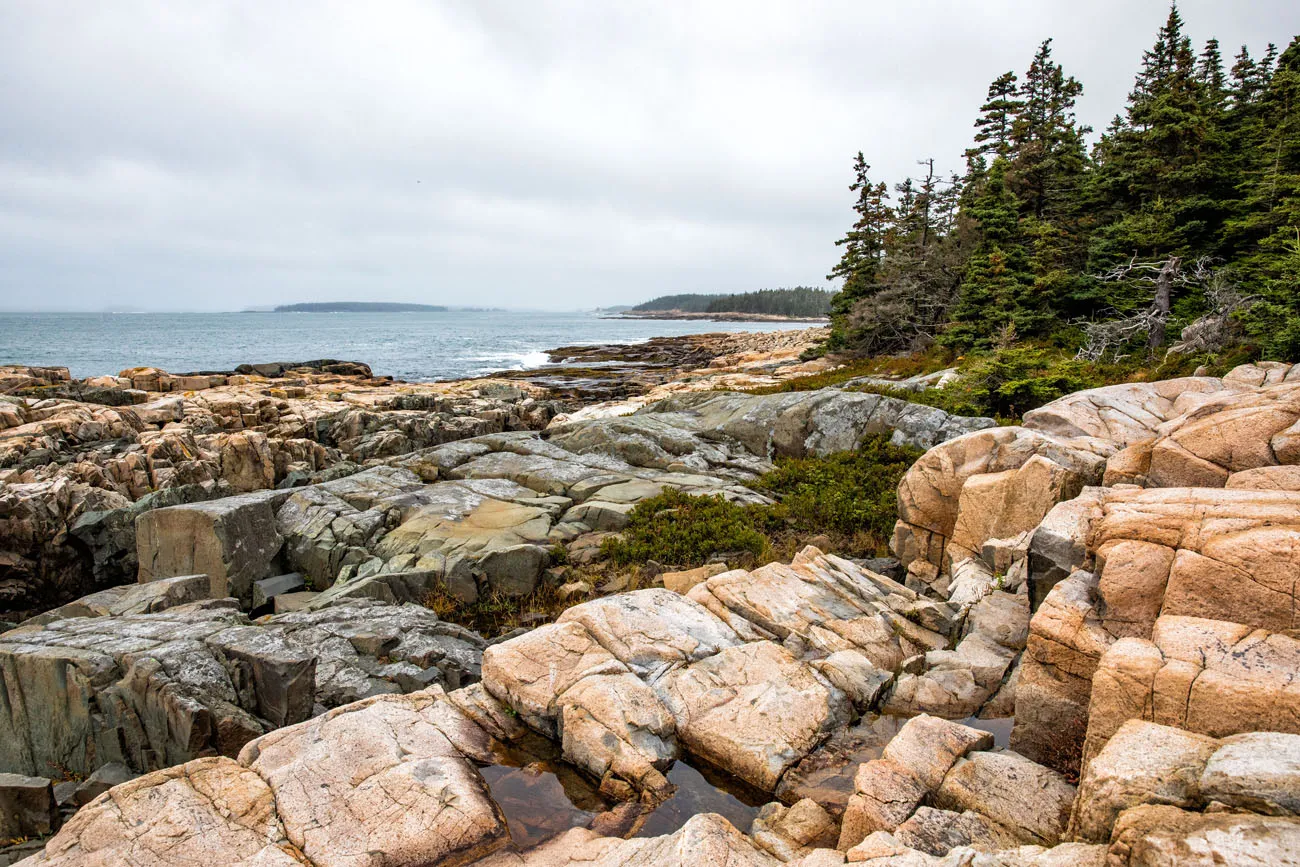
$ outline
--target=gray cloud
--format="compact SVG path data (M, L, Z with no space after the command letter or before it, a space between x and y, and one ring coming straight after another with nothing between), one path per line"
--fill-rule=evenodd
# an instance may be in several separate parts
M1054 36L1057 58L1086 85L1079 114L1099 128L1121 107L1141 55L1168 10L1162 0L939 2L473 2L185 2L16 0L0 12L0 309L224 309L297 300L361 299L565 308L626 302L669 291L727 291L822 281L850 215L849 160L861 148L881 179L899 180L927 155L956 170L988 81L1006 69L1023 70L1039 39ZM1244 41L1256 52L1300 30L1300 12L1292 0L1196 1L1181 4L1194 40L1218 35L1229 55Z

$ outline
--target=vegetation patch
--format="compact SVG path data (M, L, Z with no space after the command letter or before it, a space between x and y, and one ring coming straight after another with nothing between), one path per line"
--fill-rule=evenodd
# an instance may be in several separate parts
M872 556L885 553L897 516L897 486L904 473L924 453L918 448L893 445L884 436L873 436L855 451L837 453L821 458L778 458L775 469L748 485L777 501L773 506L753 507L764 512L766 533L776 548L786 548L782 540L797 544L813 535L828 535L836 545L836 550L855 556Z
M629 523L620 537L611 537L602 544L602 553L616 565L621 567L653 560L667 566L687 568L702 565L718 554L747 554L756 559L763 559L769 547L768 538L760 531L761 519L757 511L763 507L743 506L730 502L719 496L692 496L673 489L667 489L662 493L639 503L629 514Z
M764 394L806 391L838 387L846 390L879 394L939 408L957 415L991 417L1007 424L1017 424L1022 414L1078 390L1122 383L1158 380L1190 375L1200 367L1210 375L1220 375L1251 358L1248 346L1215 354L1169 355L1153 365L1140 356L1115 362L1079 361L1069 349L1045 343L1027 343L957 356L941 347L908 356L852 360L840 368L815 375L790 379L777 385L755 389L749 393ZM959 378L944 388L913 391L877 384L848 385L851 380L866 376L908 376L949 368L956 367Z
M773 471L747 484L776 501L770 505L740 505L716 496L691 496L672 489L638 504L631 512L629 525L620 536L607 539L601 551L615 566L624 567L653 561L672 568L694 568L717 558L758 564L788 559L813 536L828 536L836 553L868 557L884 554L896 516L896 489L901 476L922 453L919 449L891 445L885 437L870 437L858 450L817 458L779 458Z
M521 626L532 626L551 621L573 602L563 598L555 585L542 581L530 595L520 597L494 592L481 594L475 602L467 604L439 587L427 594L423 604L442 620L464 626L488 637L497 636Z

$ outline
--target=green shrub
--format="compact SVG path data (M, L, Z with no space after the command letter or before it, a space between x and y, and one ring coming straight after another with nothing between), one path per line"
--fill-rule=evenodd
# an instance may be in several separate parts
M1065 337L1054 342L1025 342L956 357L939 347L909 356L856 359L835 370L789 380L750 392L764 394L814 390L831 387L878 394L939 408L958 415L994 417L1005 423L1016 424L1023 413L1079 390L1120 383L1164 379L1190 375L1198 366L1205 366L1216 376L1255 357L1255 347L1235 348L1216 355L1170 355L1153 360L1142 352L1119 362L1107 363L1077 361ZM957 367L958 379L944 388L913 392L882 385L845 386L849 380L863 376L904 376L946 368ZM1279 355L1285 355L1293 344L1300 347L1300 318L1293 329L1279 323L1272 334Z
M811 536L828 536L836 553L852 556L873 556L884 553L897 515L896 490L901 477L922 452L918 449L891 445L886 437L870 437L857 451L837 453L823 458L778 458L774 470L747 484L775 501L772 505L739 505L715 496L691 496L672 489L638 504L629 515L629 524L619 538L611 538L602 545L602 552L619 567L651 561L677 568L690 568L704 564L715 555L739 552L760 562L789 559Z
M609 538L602 544L602 552L617 565L622 566L654 560L665 565L687 568L703 565L716 553L744 551L759 559L767 550L768 540L755 526L755 517L747 507L732 503L719 496L691 496L674 489L667 489L662 493L639 503L629 514L629 523L619 538Z
M823 534L851 547L851 554L879 553L890 536L897 516L897 486L903 474L924 453L919 449L892 445L884 436L869 438L857 451L837 453L823 458L778 458L775 469L748 485L776 500L776 505L765 508L769 534L778 534L782 530L804 536Z

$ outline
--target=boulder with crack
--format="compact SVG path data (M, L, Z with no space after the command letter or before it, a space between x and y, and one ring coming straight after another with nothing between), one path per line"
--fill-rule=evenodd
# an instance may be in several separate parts
M257 774L273 794L276 810L287 839L316 867L400 867L471 862L505 845L509 838L504 819L473 762L490 759L488 735L450 703L439 689L405 696L379 696L339 708L308 721L267 734L246 745L239 755L239 764Z

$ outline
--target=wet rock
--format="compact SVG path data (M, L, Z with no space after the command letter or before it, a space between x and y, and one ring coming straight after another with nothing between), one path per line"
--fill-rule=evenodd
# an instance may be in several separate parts
M587 676L561 695L558 725L565 759L599 779L612 778L630 783L636 790L666 793L670 789L662 773L678 755L674 719L649 686L630 673Z
M873 716L852 727L835 732L828 740L785 772L777 789L778 798L789 805L806 797L815 801L837 817L842 816L855 787L855 775L861 764L881 757L884 747L906 722L903 718L887 716Z

